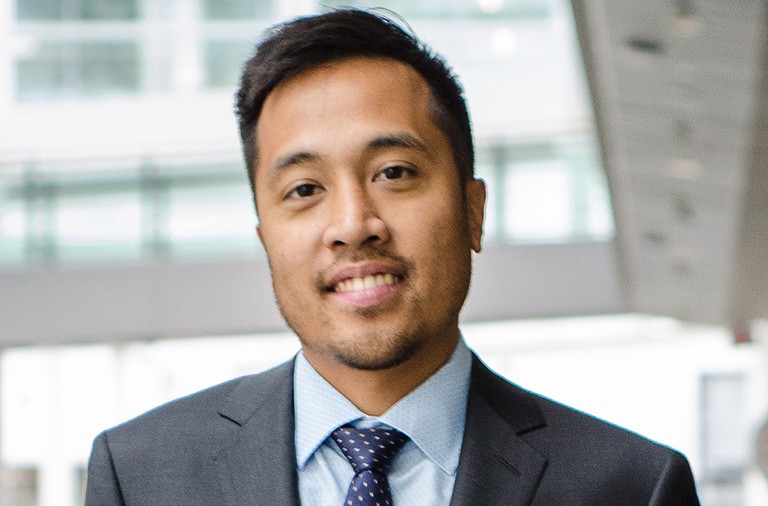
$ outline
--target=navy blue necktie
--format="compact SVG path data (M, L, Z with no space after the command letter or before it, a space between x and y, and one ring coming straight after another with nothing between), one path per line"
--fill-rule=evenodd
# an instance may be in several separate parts
M349 488L345 502L345 506L387 506L392 504L391 494L386 474L392 463L393 458L402 446L409 438L402 433L389 427L359 429L346 425L340 427L333 432L332 437L350 463L355 473Z

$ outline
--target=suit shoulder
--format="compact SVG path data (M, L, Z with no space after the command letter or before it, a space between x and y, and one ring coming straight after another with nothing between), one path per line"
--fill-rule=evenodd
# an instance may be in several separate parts
M94 442L89 465L88 492L87 504L118 503L116 497L126 498L118 504L151 504L177 503L180 497L188 497L194 492L194 504L219 504L221 492L219 478L222 470L219 459L237 445L242 428L251 420L261 420L270 415L286 420L292 414L292 362L263 373L241 377L165 404L100 434ZM258 427L259 422L255 422L252 427Z
M542 504L555 504L550 495L557 489L556 498L565 490L569 494L583 494L589 498L584 504L665 504L698 505L695 483L690 465L685 456L676 450L624 428L536 394L531 393L536 399L547 421L546 427L523 435L523 439L548 457L547 483L556 485L541 488Z
M501 417L528 447L540 455L546 463L546 471L542 476L535 504L625 504L629 505L664 504L698 505L692 473L686 458L677 451L625 429L535 393L525 390L490 371L478 359L473 365L473 377L470 401L477 403L473 407L487 416ZM490 409L494 414L488 415L486 409Z

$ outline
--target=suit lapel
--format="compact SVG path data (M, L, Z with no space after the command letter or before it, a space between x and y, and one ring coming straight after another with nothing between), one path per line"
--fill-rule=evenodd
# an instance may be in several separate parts
M231 505L262 504L299 505L294 438L293 387L292 383L293 367L291 363L245 380L234 390L221 409L219 451L215 457L221 480L223 493L222 503Z
M543 416L534 402L521 390L495 375L474 356L464 439L451 506L467 506L480 504L489 506L500 505L509 506L530 504L546 468L547 459L530 446L519 436L524 433L542 428L545 424Z

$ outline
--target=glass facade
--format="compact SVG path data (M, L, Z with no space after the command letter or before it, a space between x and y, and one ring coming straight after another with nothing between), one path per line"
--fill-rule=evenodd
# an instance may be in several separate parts
M413 22L421 36L452 63L465 84L476 133L478 175L489 183L486 240L520 244L604 240L613 236L611 208L594 135L588 122L588 106L571 33L563 32L562 18L569 16L564 0L453 0L445 2L391 0L379 4ZM51 112L39 115L43 122L71 103L104 111L87 120L74 113L64 116L76 133L87 123L104 123L104 130L121 123L129 128L105 140L119 147L161 142L168 132L188 126L170 116L186 108L200 111L190 122L205 125L213 114L229 109L242 64L265 28L282 17L343 6L369 7L365 1L292 2L287 0L182 0L160 3L135 0L15 0L15 50L11 53L12 101L20 105L50 104ZM253 229L255 218L238 149L208 153L201 162L191 158L181 165L162 152L146 155L85 154L63 163L48 151L44 137L31 143L39 153L0 162L0 266L20 267L47 262L81 263L134 261L161 256L260 253ZM141 118L132 116L131 100L139 107L151 100L180 103L177 109L145 107L145 115L156 115L166 126L158 129L156 141L148 135L139 140ZM209 96L221 96L215 108L197 105ZM121 112L108 112L114 104L122 104ZM211 127L208 138L221 135Z
M376 8L385 4L386 9L391 10L407 19L425 18L434 19L449 19L453 18L470 19L505 19L512 18L535 19L545 19L551 15L553 1L547 0L446 0L439 2L431 0L396 0L385 2L379 2L368 0L328 0L321 3L331 8L355 7L366 8Z
M113 262L168 255L213 254L218 256L260 251L256 243L253 204L243 171L231 161L222 160L221 165L143 165L117 171L86 172L81 170L42 172L38 169L13 178L0 178L0 265L20 265L44 262Z
M182 165L152 158L138 165L117 170L105 170L116 162L104 161L104 170L79 170L76 162L65 173L39 165L20 170L15 177L0 178L0 265L20 265L50 261L77 262L136 260L156 256L200 254L217 256L261 252L254 232L255 214L245 171L240 162L229 159L199 164L191 162ZM609 200L595 150L590 138L573 138L554 144L482 146L478 150L477 176L485 179L488 189L486 241L524 244L600 240L609 240L613 233Z
M141 69L139 49L136 41L62 41L42 40L16 61L16 97L20 102L45 99L89 98L113 94L137 93L141 88Z
M136 19L138 15L139 1L135 0L16 0L16 15L19 21L50 21L73 20L129 20Z
M204 87L212 89L232 89L238 81L243 61L249 56L254 47L254 41L250 39L232 39L212 38L205 41L203 49L203 61Z
M257 1L249 0L202 0L201 3L203 18L209 20L225 20L236 21L256 19L270 19L273 15L275 2L272 0L261 0Z

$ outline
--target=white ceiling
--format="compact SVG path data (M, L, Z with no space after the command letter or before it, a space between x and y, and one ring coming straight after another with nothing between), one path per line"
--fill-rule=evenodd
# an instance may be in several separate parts
M752 319L768 317L768 116L766 2L760 0L572 0L595 109L597 123L616 216L617 238L624 292L630 310L678 317L687 320L730 325L737 333L745 330Z

